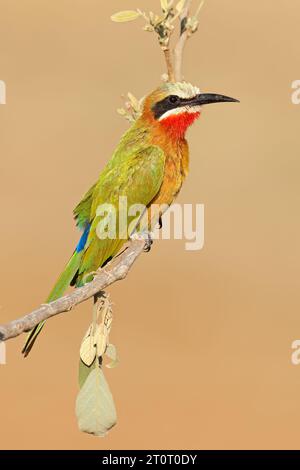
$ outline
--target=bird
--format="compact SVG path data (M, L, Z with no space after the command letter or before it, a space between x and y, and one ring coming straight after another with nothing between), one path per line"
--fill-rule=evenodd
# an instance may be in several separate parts
M92 279L91 273L102 267L118 253L126 241L126 237L105 238L100 236L97 230L100 219L97 209L101 204L112 204L117 211L121 209L118 204L119 197L127 197L128 204L143 204L149 211L151 207L170 206L176 198L188 173L189 167L189 150L185 132L201 116L203 105L226 102L239 102L239 100L215 93L202 93L199 88L187 82L182 82L165 82L144 98L141 114L122 137L112 156L101 173L97 181L84 196L73 212L76 223L82 233L79 241L70 259L46 300L49 303L61 297L70 286L80 287ZM29 354L45 322L43 321L32 329L22 351L25 357ZM155 215L160 222L162 214L160 213Z

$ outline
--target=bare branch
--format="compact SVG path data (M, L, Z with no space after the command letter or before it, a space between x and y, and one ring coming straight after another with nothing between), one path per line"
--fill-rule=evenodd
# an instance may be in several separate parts
M184 7L180 14L180 36L178 41L174 49L174 73L176 81L182 81L182 65L184 48L187 40L189 36L189 32L186 26L187 21L189 16L192 0L187 0Z
M176 82L174 69L172 61L172 53L169 47L163 49L164 54L167 67L168 81L172 82Z
M127 275L136 260L144 250L146 243L144 239L135 239L130 241L128 247L102 269L98 270L93 280L89 283L80 288L76 288L73 292L58 299L48 304L41 305L39 308L24 316L5 325L0 325L0 341L5 341L21 334L29 331L40 322L48 319L56 315L69 311L79 304L93 297L106 288L117 281L124 279Z

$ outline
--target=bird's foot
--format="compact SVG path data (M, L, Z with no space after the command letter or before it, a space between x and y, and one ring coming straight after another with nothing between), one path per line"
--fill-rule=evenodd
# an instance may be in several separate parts
M143 251L145 252L149 252L151 249L153 242L153 240L151 232L145 231L143 232L135 232L135 233L131 235L130 239L133 240L141 240L145 241L145 246Z

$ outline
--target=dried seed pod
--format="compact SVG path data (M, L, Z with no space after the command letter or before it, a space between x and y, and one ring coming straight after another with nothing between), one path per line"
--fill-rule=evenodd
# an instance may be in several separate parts
M89 367L93 362L96 356L96 339L99 331L99 327L96 327L96 330L94 334L92 332L93 328L92 324L89 329L90 333L84 338L81 344L80 351L80 357L83 363Z
M109 333L107 327L103 324L101 324L98 331L97 330L96 347L97 356L99 357L103 356L106 350L108 343L108 337Z

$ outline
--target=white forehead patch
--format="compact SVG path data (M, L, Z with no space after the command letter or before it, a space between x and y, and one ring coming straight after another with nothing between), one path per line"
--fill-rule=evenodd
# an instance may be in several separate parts
M180 98L187 99L192 98L199 94L200 94L200 89L186 82L178 82L176 83L167 83L166 85L169 93L171 93L180 97Z

